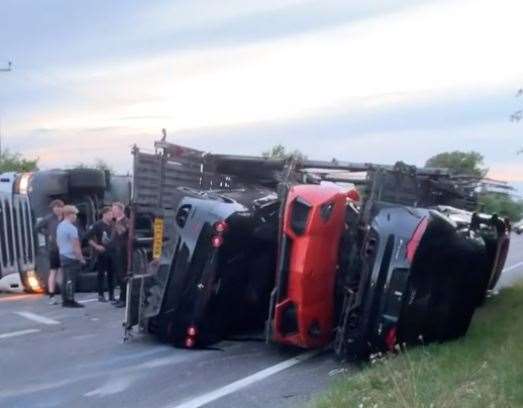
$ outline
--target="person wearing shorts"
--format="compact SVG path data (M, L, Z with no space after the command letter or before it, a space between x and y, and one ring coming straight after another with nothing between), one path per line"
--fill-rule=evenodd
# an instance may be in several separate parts
M46 237L46 245L48 253L50 267L47 288L51 304L57 304L55 297L55 287L56 277L61 267L60 258L56 239L57 227L63 218L62 211L65 203L61 200L57 199L51 202L49 206L51 212L39 221L36 226L36 231Z

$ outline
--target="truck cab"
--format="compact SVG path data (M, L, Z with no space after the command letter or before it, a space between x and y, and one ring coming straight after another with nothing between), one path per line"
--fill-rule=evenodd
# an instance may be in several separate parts
M49 273L49 257L45 235L37 232L35 227L40 220L49 213L49 203L55 199L60 199L66 203L74 205L79 209L78 224L80 236L84 235L92 224L97 220L100 209L114 201L120 201L127 205L130 199L131 185L129 176L112 176L101 170L86 168L57 169L38 171L30 173L5 173L0 175L0 272L0 290L9 291L45 292ZM96 285L95 259L90 256L90 250L84 241L86 258L91 260L83 270L78 279L78 291L95 291ZM60 287L60 276L56 280Z
M20 292L26 289L36 292L42 292L43 288L38 279L35 270L35 248L32 212L28 192L28 183L32 173L2 173L0 177L0 290Z

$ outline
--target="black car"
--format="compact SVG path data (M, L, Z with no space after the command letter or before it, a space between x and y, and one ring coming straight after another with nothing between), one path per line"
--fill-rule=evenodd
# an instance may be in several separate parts
M270 292L273 286L279 204L276 194L271 190L261 187L252 187L225 191L199 191L187 188L180 189L185 195L180 201L175 213L174 251L159 313L149 321L149 331L177 345L189 348L205 346L237 331L263 327L268 307Z
M466 333L475 309L483 299L502 269L508 248L508 236L502 220L495 216L487 217L469 212L471 220L460 225L441 209L431 208L436 203L442 203L434 182L427 189L427 180L415 170L399 167L392 170L378 171L371 175L365 201L360 211L349 208L347 219L349 227L341 249L341 265L344 277L340 285L342 302L335 344L336 354L342 358L361 359L376 351L392 350L397 344L448 340L462 336Z

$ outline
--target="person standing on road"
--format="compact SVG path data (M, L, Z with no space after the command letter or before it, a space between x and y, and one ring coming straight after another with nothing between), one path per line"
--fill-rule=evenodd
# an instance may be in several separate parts
M77 218L78 210L75 206L69 205L63 206L63 221L58 225L57 232L57 241L62 269L63 276L61 292L62 294L62 306L65 307L79 308L84 306L75 301L75 289L77 277L80 272L81 267L86 263L82 253L78 230L75 224Z
M51 212L39 221L35 227L36 231L46 237L46 243L48 254L50 267L47 288L51 304L57 304L55 297L55 287L56 277L61 267L59 254L56 237L57 228L62 219L62 211L65 203L61 200L57 199L51 202L49 206Z
M97 257L96 265L97 273L98 301L103 302L107 301L104 295L104 276L107 275L107 284L109 301L114 301L114 270L111 255L111 238L113 227L113 215L111 206L102 208L102 218L92 225L87 234L87 238Z
M120 288L120 293L119 300L114 303L116 307L123 308L126 302L127 282L127 252L129 232L129 221L125 214L125 206L119 202L115 202L112 206L112 211L114 219L114 223L112 233L111 251L112 255L113 263Z

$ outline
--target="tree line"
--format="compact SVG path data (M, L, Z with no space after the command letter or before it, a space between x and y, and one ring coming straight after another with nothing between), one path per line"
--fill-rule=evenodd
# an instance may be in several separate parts
M468 152L458 151L439 153L428 159L425 164L425 167L439 167L448 169L455 174L468 175L478 178L484 177L487 173L488 169L484 167L484 158L480 153L472 151ZM519 221L523 216L523 201L515 199L508 194L492 192L480 192L479 197L478 210L487 213L495 213L509 218L513 221ZM0 155L0 173L12 171L17 172L28 172L38 170L38 159L33 160L25 158L19 153L4 150ZM284 159L288 158L292 156L302 159L307 157L298 150L289 151L282 144L277 144L269 150L262 153L263 157L271 158ZM112 172L111 167L103 160L97 159L93 165L81 163L71 166L74 168L83 168L87 167L100 169L100 170Z

